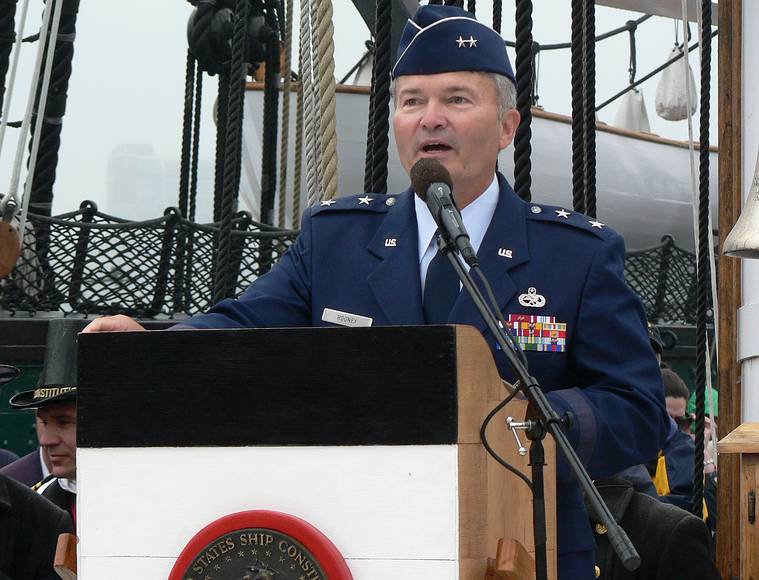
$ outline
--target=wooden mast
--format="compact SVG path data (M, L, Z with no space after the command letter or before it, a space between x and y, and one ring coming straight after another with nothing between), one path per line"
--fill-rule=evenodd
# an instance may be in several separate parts
M742 0L720 0L719 5L719 59L718 90L719 125L719 237L720 249L740 214L742 201ZM730 433L741 424L741 402L740 365L737 360L737 312L741 304L741 260L721 256L718 267L719 288L718 292L719 308L719 383L720 391L719 414L719 433L724 434ZM728 579L740 576L740 494L739 490L740 476L739 455L724 455L719 458L717 564L723 578Z

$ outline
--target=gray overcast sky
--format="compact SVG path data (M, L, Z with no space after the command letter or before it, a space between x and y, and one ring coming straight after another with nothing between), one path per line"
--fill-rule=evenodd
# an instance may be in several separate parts
M106 212L110 209L106 198L108 158L112 151L121 144L148 144L169 168L169 181L174 181L173 164L178 167L186 48L186 23L193 7L184 0L81 0L72 77L70 84L55 191L54 214L75 209L82 199L94 199ZM350 0L335 0L336 72L339 79L360 57L369 33ZM541 55L539 78L540 104L551 112L570 113L570 55L568 50ZM597 101L602 101L627 85L628 37L624 34L597 44ZM666 60L676 38L673 20L654 17L640 27L638 34L638 73L640 77ZM534 0L534 38L542 44L568 41L570 34L570 2L566 0ZM10 116L13 121L23 117L37 45L24 43ZM666 122L655 115L654 98L658 76L642 86L653 132L677 139L687 139L687 122ZM210 118L216 82L205 82L201 156L210 162L213 157L213 128ZM7 191L18 131L9 128L0 158L0 191ZM641 15L598 6L597 13L597 33L605 32ZM37 31L41 16L42 0L31 0L25 36ZM716 143L716 59L716 38L713 43L712 122L711 142ZM513 40L514 16L513 1L504 3L503 37ZM478 15L485 20L491 20L492 1L477 1ZM156 217L160 212L154 207L144 207L125 217ZM617 110L616 102L599 114L600 120L610 122ZM158 200L156 207L176 204L173 185L165 200ZM698 51L693 51L690 64L698 74ZM698 136L698 116L694 116L695 130ZM199 219L208 213L200 211Z

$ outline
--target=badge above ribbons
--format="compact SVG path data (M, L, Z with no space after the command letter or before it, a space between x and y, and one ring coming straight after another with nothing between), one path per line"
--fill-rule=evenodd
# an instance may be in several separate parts
M566 342L567 324L563 322L557 322L555 316L516 315L510 314L507 319L508 327L515 340L524 351L549 352L566 352Z

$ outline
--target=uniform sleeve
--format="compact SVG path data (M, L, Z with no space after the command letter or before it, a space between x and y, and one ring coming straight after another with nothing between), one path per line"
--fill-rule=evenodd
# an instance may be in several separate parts
M191 329L278 327L311 326L311 211L307 210L303 215L300 233L295 241L268 273L253 281L238 299L226 299L213 306L208 313L196 315L171 329Z
M579 306L576 328L568 350L570 386L547 394L557 413L571 412L574 418L573 426L566 434L592 478L606 477L628 467L645 462L657 456L666 435L667 417L660 371L647 335L644 311L641 302L624 279L624 245L620 236L616 235L600 244L589 271ZM569 477L568 465L560 459L557 474L560 480Z

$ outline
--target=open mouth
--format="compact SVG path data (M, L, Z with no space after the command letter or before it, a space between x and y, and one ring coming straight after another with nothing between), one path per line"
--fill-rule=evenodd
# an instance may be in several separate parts
M430 143L425 145L420 149L427 153L448 151L452 149L451 147L444 143Z

